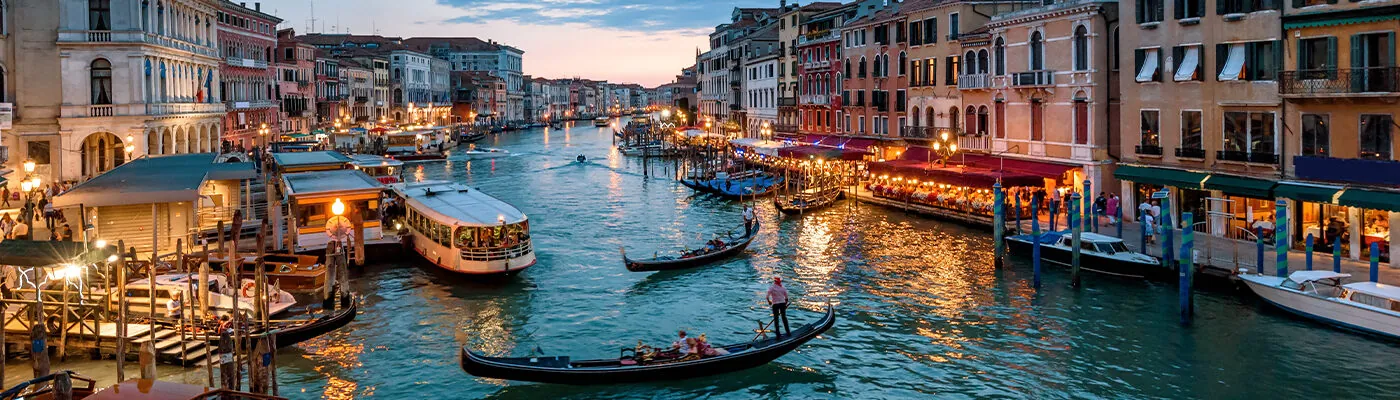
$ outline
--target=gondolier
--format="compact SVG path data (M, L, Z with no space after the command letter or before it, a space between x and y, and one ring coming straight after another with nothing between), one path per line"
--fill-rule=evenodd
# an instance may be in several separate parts
M745 229L745 236L750 236L752 233L752 229L753 223L756 219L755 214L753 207L750 205L746 206L743 212L744 225Z
M778 337L782 337L784 328L788 335L791 336L791 330L788 324L786 312L788 304L788 292L782 285L782 281L781 277L774 277L773 283L768 289L767 298L772 310L773 318L772 329ZM778 325L779 319L781 319L783 329Z

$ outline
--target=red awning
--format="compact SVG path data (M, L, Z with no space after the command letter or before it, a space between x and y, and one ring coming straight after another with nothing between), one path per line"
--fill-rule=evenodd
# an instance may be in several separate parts
M827 145L834 146L832 142L832 137L826 135L812 134L806 134L803 138L801 144L808 145Z
M970 166L961 166L941 167L924 162L909 160L896 160L894 161L869 163L869 168L872 174L879 174L923 180L938 183L970 187L991 187L1000 177L1003 187L1028 186L1040 186L1044 184L1042 177L1030 174L1014 172L1001 172Z
M1077 166L1031 160L1019 159L1008 157L1004 158L981 154L965 154L966 163L995 170L1003 168L1009 172L1015 172L1028 174L1050 179L1060 180L1066 172L1081 167Z
M842 153L838 150L834 148L805 145L789 146L778 149L778 156L783 157L802 159L816 158L827 159L834 159L842 157Z
M868 152L871 147L875 146L878 142L872 139L860 138L852 138L837 146L846 150L852 150L864 152Z

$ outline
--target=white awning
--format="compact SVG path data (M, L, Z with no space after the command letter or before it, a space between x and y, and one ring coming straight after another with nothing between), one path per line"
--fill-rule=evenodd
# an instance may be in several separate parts
M1244 44L1231 44L1228 52L1228 56L1223 68L1218 77L1219 81L1231 81L1239 79L1242 75L1246 57Z
M1147 49L1145 52L1144 60L1136 76L1136 82L1146 82L1153 81L1153 76L1156 74L1159 62L1158 61L1158 49Z
M740 138L731 140L730 143L737 146L751 148L754 153L772 156L777 156L778 149L789 146L785 143L755 138Z
M1193 46L1185 48L1185 53L1176 70L1174 76L1175 81L1190 81L1195 77L1195 73L1199 64L1199 57L1200 47Z

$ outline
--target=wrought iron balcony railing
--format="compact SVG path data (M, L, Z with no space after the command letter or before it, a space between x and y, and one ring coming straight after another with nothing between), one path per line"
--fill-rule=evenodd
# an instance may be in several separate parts
M1227 151L1223 150L1217 152L1217 159L1225 161L1231 161L1264 164L1278 164L1278 154L1268 153L1254 153L1242 151Z
M1373 93L1400 93L1400 67L1366 67L1362 68L1327 69L1288 71L1280 72L1280 94L1299 96Z
M1175 156L1179 158L1187 158L1204 159L1206 154L1206 150L1199 148L1179 148L1181 147L1175 149Z

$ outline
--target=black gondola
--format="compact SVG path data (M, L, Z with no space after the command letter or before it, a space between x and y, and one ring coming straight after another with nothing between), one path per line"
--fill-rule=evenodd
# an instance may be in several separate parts
M749 233L744 236L732 241L726 242L726 246L720 250L688 257L659 257L649 260L636 260L628 258L624 249L622 255L626 268L632 272L646 272L683 269L696 267L731 257L744 251L756 236L760 228L760 223L755 221Z
M699 192L706 193L722 197L728 199L750 199L764 196L776 193L779 181L775 179L770 185L753 185L737 187L720 187L716 185L712 185L707 181L703 181L692 179L681 179L680 183L685 186ZM747 191L743 190L752 188L757 190Z
M834 308L828 306L823 317L782 337L757 339L751 342L716 347L726 349L730 354L700 358L659 358L639 362L637 354L641 349L623 348L621 357L613 359L573 361L567 356L541 357L487 357L479 355L463 347L461 351L461 366L465 372L475 376L511 380L576 385L607 384L686 379L737 371L763 365L788 353L832 327L835 322Z
M833 188L811 193L797 193L790 195L781 195L774 198L774 206L780 211L786 214L799 214L816 210L830 205L834 203L844 195L843 191L837 188Z
M475 130L464 133L461 138L462 143L470 143L479 141L488 135L484 132Z
M1155 257L1129 250L1121 239L1090 232L1081 232L1081 268L1087 271L1120 277L1139 278L1165 282L1177 282L1179 272L1172 268L1167 268ZM1005 241L1011 253L1021 256L1030 257L1033 253L1033 240L1039 240L1041 244L1041 257L1043 261L1065 266L1071 266L1073 245L1071 231L1043 232L1039 237L1032 234L1013 235L1005 237Z
M323 316L309 322L299 322L286 327L275 327L278 348L285 348L325 334L343 327L353 321L358 312L358 302L349 294L343 294L341 301L345 307L337 312Z

